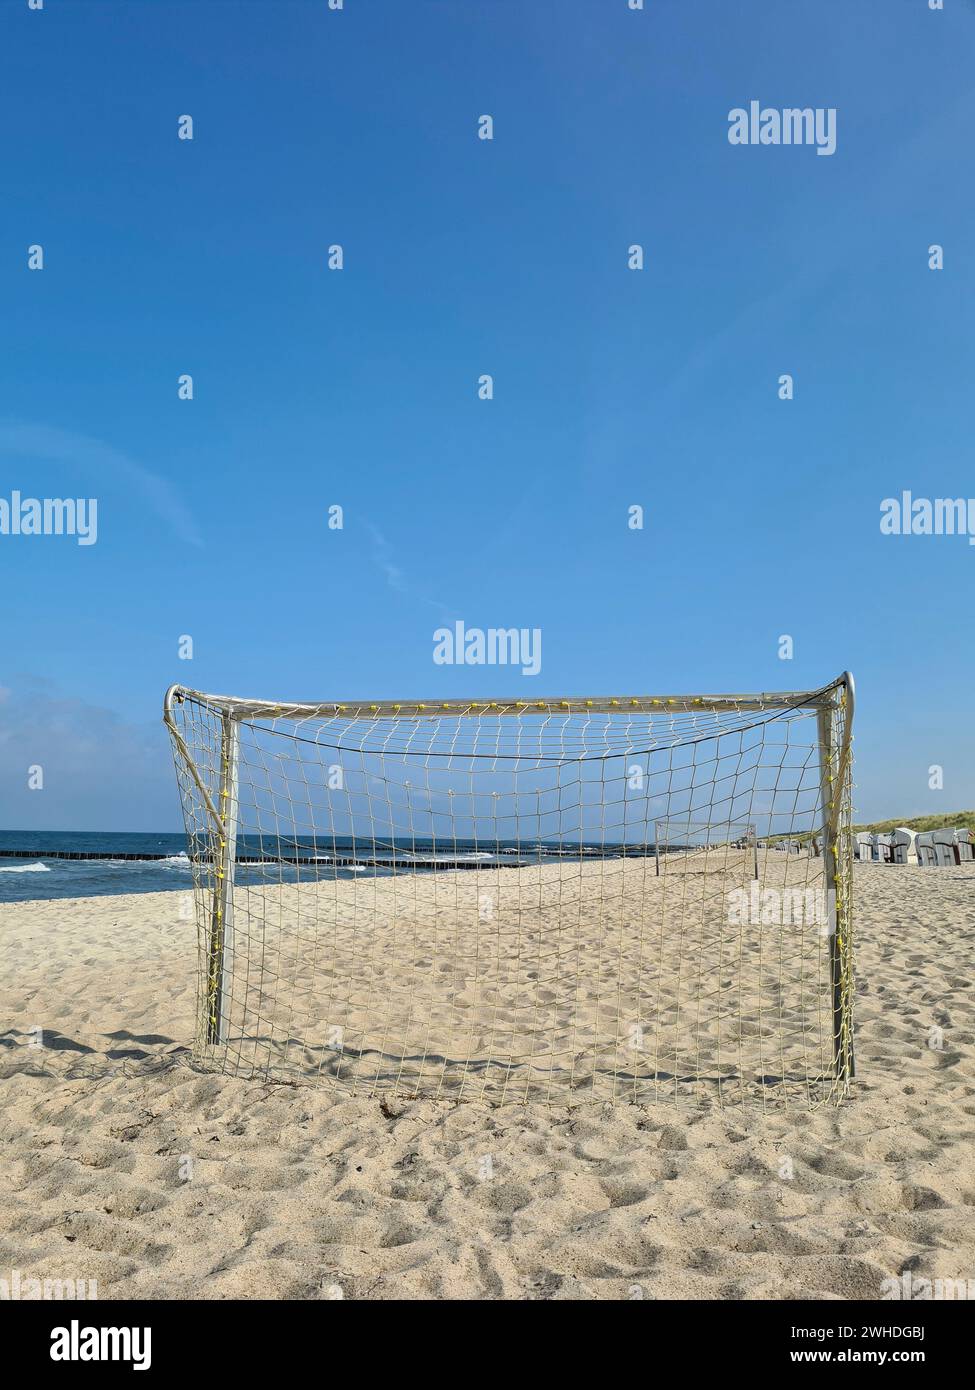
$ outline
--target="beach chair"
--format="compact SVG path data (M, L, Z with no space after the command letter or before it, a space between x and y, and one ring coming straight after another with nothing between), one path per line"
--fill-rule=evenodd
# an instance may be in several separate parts
M944 828L932 832L932 841L935 849L937 865L941 867L949 867L957 864L955 830L951 828Z
M876 841L879 861L886 863L895 863L893 854L894 846L894 836L889 833L884 833L876 835Z
M919 867L936 867L939 861L933 839L933 832L918 833L915 843Z
M960 828L955 831L956 841L956 850L959 862L975 862L975 852L972 845L970 831L966 828Z
M868 833L859 831L856 835L856 853L857 857L860 862L872 862L874 858L874 837Z
M896 864L907 864L911 857L915 837L915 833L905 829L899 829L891 835L892 845L892 862Z

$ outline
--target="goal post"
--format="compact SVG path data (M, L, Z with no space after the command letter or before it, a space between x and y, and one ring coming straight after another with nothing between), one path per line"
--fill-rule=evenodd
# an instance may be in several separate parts
M848 672L834 699L822 706L816 715L820 758L820 799L823 812L821 829L825 887L829 918L830 971L832 1018L833 1070L837 1083L846 1088L855 1074L852 1014L854 976L852 910L852 787L851 750L855 689L852 677Z
M215 866L216 877L208 948L206 1018L207 1040L209 1044L225 1044L228 1037L226 1006L233 974L234 924L234 891L238 813L239 723L225 710L221 721L218 813L219 823L210 827L211 859Z
M199 942L197 1057L203 1064L241 1075L338 1084L357 1091L506 1100L684 1100L771 1105L841 1099L853 1076L853 952L851 815L853 682L847 674L815 691L743 695L286 703L208 694L173 685L164 698L191 858Z

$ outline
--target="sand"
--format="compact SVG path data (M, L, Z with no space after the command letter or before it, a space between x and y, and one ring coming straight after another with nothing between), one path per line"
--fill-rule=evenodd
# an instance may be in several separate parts
M225 956L227 1045L206 1061L231 1072L291 1079L333 1077L368 1093L389 1089L411 1097L570 1102L624 1098L642 1103L675 1093L682 1101L774 1103L822 1098L832 1093L832 995L826 913L823 860L770 851L759 856L762 894L771 889L771 921L729 909L753 883L754 851L715 848L665 858L660 876L645 857L470 870L237 887L232 950Z
M351 1093L345 1085L286 1085L200 1071L188 1059L195 1028L196 928L179 893L0 906L0 1143L0 1277L96 1280L99 1296L131 1298L879 1298L891 1277L975 1279L975 1100L972 975L975 934L975 870L863 865L855 868L859 976L856 1087L845 1104L777 1109L603 1102L506 1104Z

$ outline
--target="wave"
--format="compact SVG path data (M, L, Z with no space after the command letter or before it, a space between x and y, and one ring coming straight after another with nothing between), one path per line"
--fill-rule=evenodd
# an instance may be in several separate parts
M87 864L106 864L114 868L128 868L149 865L155 868L184 868L189 869L193 866L187 854L182 853L158 859L132 859L124 860L109 858L83 861Z
M39 861L22 865L0 866L0 873L51 872L50 868L42 862Z

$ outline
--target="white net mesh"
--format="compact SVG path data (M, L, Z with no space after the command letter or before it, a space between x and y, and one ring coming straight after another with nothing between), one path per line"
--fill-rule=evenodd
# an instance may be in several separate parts
M198 1054L207 1064L243 1074L332 1081L361 1090L504 1100L708 1098L776 1103L837 1098L847 1090L852 1060L852 939L850 927L850 707L844 681L805 695L617 700L285 706L172 690L166 700L193 866L200 949Z

